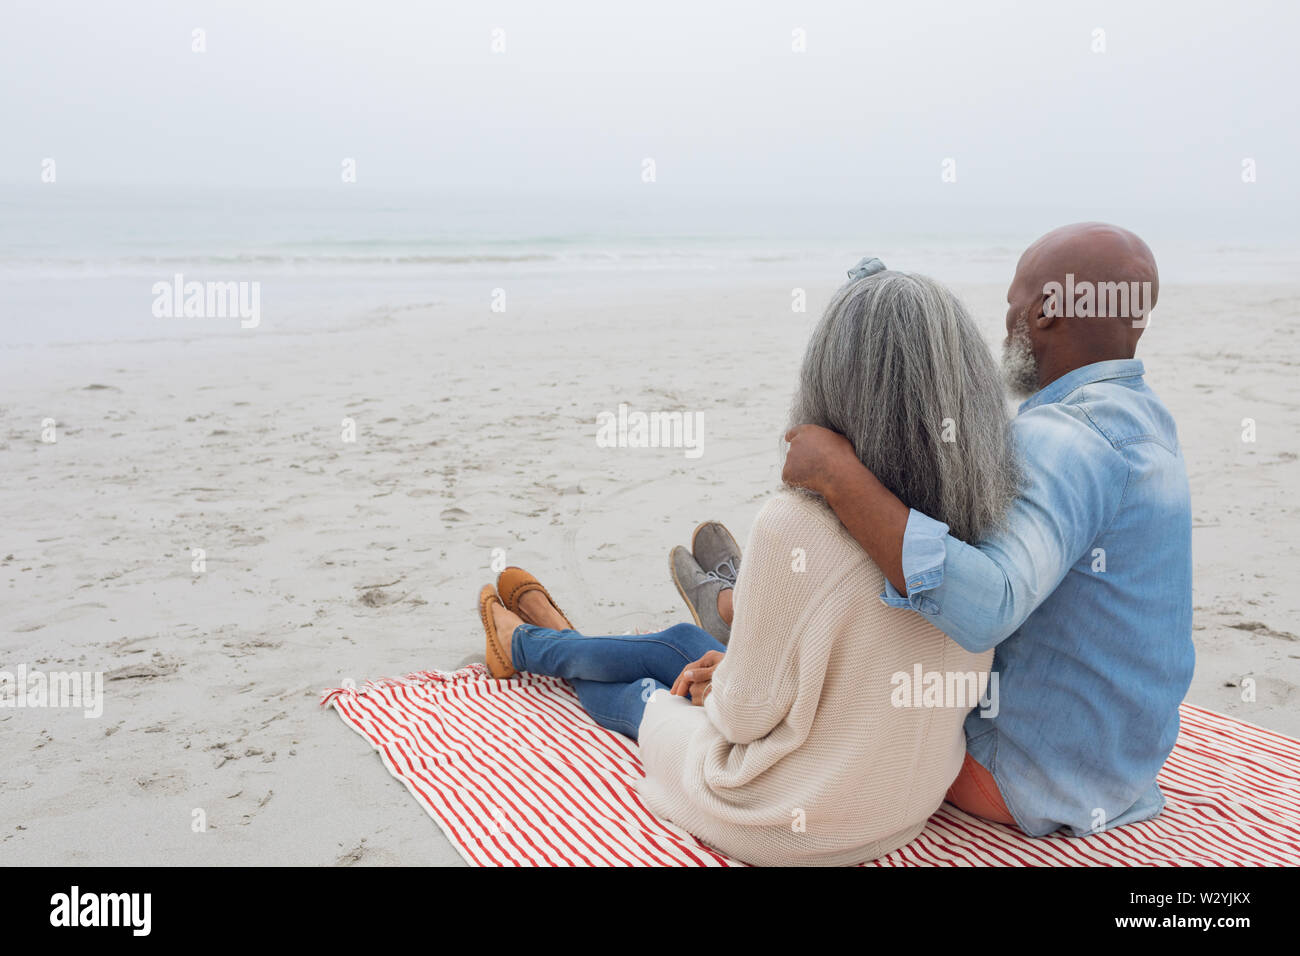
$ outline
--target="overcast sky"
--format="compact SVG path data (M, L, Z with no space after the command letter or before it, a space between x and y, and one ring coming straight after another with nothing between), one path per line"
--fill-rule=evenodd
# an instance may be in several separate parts
M270 186L338 184L343 157L356 158L359 184L404 189L469 187L591 193L638 184L644 158L654 158L659 185L739 196L821 196L923 202L955 188L969 201L1033 203L1052 194L1198 206L1255 202L1300 199L1300 123L1297 116L1299 3L1261 3L765 2L340 2L135 0L125 3L6 0L0 39L0 183L37 182L43 158L55 158L60 182ZM941 183L943 159L955 159L957 183ZM1240 182L1245 157L1256 161L1257 183ZM806 30L807 53L791 51L794 29ZM205 30L206 53L191 52L195 28ZM495 28L504 31L505 52L491 51ZM1095 29L1104 30L1105 52L1093 52Z

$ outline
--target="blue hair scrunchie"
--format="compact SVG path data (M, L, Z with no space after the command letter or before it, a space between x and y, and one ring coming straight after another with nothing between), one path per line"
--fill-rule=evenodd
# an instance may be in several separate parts
M867 277L886 270L886 266L879 258L871 257L864 257L853 267L847 273L849 280L853 281Z

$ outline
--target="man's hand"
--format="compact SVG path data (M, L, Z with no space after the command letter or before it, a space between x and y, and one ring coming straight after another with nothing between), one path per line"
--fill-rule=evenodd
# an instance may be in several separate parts
M787 484L808 489L828 499L835 478L845 464L861 466L851 443L842 435L829 429L814 425L799 425L789 430L785 437L790 446L785 461L782 477Z
M711 691L711 682L714 672L725 656L723 652L710 651L697 661L687 664L672 686L671 693L677 696L684 696L689 693L693 704L700 706Z

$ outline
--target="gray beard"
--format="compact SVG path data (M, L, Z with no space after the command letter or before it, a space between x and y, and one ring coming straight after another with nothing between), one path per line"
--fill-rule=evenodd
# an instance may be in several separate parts
M1014 396L1021 399L1027 398L1038 391L1038 366L1033 353L1026 322L1022 321L1015 328L1003 345L1002 364L1002 372L1005 384Z

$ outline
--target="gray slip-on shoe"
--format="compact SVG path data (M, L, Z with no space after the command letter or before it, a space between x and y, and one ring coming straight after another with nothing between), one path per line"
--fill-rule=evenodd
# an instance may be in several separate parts
M706 573L712 572L734 587L741 561L741 550L734 537L721 523L714 521L707 521L700 524L693 533L691 549L697 563Z
M696 624L724 644L729 642L730 628L723 621L718 613L717 602L719 592L731 585L715 573L709 573L700 567L692 553L682 546L676 546L670 553L670 571L673 581L691 613Z

